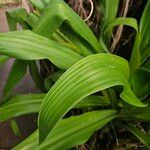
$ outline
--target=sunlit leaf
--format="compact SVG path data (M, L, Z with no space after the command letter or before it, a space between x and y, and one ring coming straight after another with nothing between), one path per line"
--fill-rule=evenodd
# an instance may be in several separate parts
M43 100L46 95L47 94L24 94L20 95L17 95L8 99L7 101L3 102L0 106L0 122L2 122L14 117L20 116L22 115L34 113L38 113ZM87 97L73 107L76 108L90 108L100 106L106 106L110 105L110 101L102 96L96 96L92 95Z
M76 104L84 98L94 93L108 88L114 86L120 85L124 87L123 91L120 96L124 101L132 105L139 107L145 107L146 105L136 98L136 97L131 90L128 82L129 76L129 71L128 62L124 59L120 57L114 55L108 54L99 54L95 55L89 56L82 60L78 62L66 71L59 79L56 83L51 89L46 96L43 102L40 113L39 118L39 126L40 138L40 142L43 142L47 136L51 131L58 121Z
M103 18L101 26L103 26L100 28L105 28L106 24L107 25L116 18L118 10L119 2L119 0L112 0L114 1L108 0L104 0L100 1L101 5L103 9L102 8L103 12L102 10L103 14ZM108 34L103 34L102 32L102 36L103 40L107 46L110 44L110 39L112 34L112 30L108 30L110 31L106 33Z
M38 149L43 150L55 150L62 149L62 150L70 148L80 144L84 144L89 138L92 134L93 132L101 128L110 121L116 116L116 112L112 110L107 110L105 111L97 111L89 112L79 116L74 116L67 119L64 119L59 122L51 133L47 138L44 143L42 143L39 147L38 138L38 131L37 131L24 141L13 149L14 150L26 149L27 150L33 149L34 150Z
M44 12L34 29L32 30L38 34L48 37L51 35L61 26L61 29L64 29L66 33L70 27L74 30L77 35L80 35L82 41L84 46L85 41L86 42L88 42L93 50L93 51L98 52L103 52L103 50L101 46L96 38L92 32L86 24L63 0L51 0L48 5L44 11ZM90 54L90 52L89 51L85 49L86 50L86 54ZM72 39L73 35L71 35L67 37L69 38L71 36ZM69 32L68 33L69 35Z
M5 33L0 33L0 53L8 56L13 57L20 59L27 60L35 60L47 58L57 66L61 68L62 69L66 69L68 68L81 59L82 59L82 57L67 47L66 47L62 45L57 42L50 40L34 33L30 31L24 31L26 30L22 31L18 31Z

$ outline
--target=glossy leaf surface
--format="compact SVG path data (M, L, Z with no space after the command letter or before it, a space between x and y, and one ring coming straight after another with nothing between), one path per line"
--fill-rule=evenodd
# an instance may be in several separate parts
M84 144L89 138L93 132L101 128L110 121L116 116L116 111L111 110L107 110L105 111L97 111L89 112L79 116L74 116L67 119L64 119L59 122L51 133L47 138L44 143L42 143L39 147L38 138L38 131L37 131L32 135L20 144L13 149L14 150L26 149L27 150L33 149L34 150L40 149L41 150L57 150L59 149L64 150L75 146L80 144Z
M76 104L84 98L94 93L108 88L114 86L120 85L124 87L123 92L119 95L124 101L132 105L139 107L145 107L146 105L136 98L136 97L131 90L128 83L129 73L129 69L127 61L120 57L114 55L108 54L98 54L96 55L89 56L82 60L78 62L70 68L64 73L50 90L46 96L43 102L40 113L39 118L39 126L40 138L40 142L43 142L47 136L60 119Z

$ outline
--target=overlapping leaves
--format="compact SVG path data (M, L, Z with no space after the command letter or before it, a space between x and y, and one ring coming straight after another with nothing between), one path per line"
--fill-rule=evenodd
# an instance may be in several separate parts
M76 62L83 58L79 55L69 48L62 45L57 42L50 40L34 33L30 31L13 31L15 32L1 33L0 34L0 53L8 56L13 57L20 59L29 60L35 60L47 58L57 66L61 68L62 69L66 69L68 68Z
M132 105L139 107L145 107L146 105L139 101L133 93L130 88L128 83L129 73L129 69L127 61L117 56L109 54L96 54L98 55L93 55L86 58L78 62L64 73L63 75L50 90L46 96L43 102L39 117L39 130L40 142L42 142L46 139L47 135L51 132L53 128L62 117L76 104L84 98L91 94L113 86L120 85L124 87L123 91L120 96L123 100Z
M39 134L37 130L33 135L32 135L12 150L18 150L22 149L31 150L29 149L38 150L36 149L45 150L56 150L60 149L64 150L75 146L81 144L85 143L89 138L93 132L103 127L103 126L114 118L116 117L116 111L112 110L107 110L103 111L95 111L83 114L84 115L75 116L65 119L61 120L55 127L54 129L45 141L46 142L42 143L39 147L38 136Z

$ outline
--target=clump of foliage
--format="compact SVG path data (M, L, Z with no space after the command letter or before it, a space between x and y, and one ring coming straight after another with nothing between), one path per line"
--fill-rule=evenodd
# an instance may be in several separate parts
M146 148L150 149L149 123L150 119L149 95L150 91L150 64L150 46L150 15L150 1L148 0L139 24L134 18L122 17L117 17L119 2L118 0L101 1L96 4L102 9L103 14L100 26L101 31L98 39L88 26L63 0L30 0L33 12L27 13L26 9L20 8L7 12L7 17L11 32L5 33L0 33L0 54L1 52L0 62L3 62L11 57L16 58L11 70L4 89L3 100L0 106L0 123L14 117L26 114L34 113L38 113L38 129L34 133L21 143L12 149L14 150L27 149L49 149L69 149L85 143L95 132L98 134L101 128L106 129L108 133L113 131L114 138L118 141L116 133L117 129L124 129L130 132L144 144ZM131 27L135 30L136 34L131 56L129 62L120 56L115 55L110 52L111 38L115 25L126 25ZM36 85L43 93L39 94L29 94L12 96L11 92L13 88L22 78L26 72L28 66L30 73ZM39 62L44 64L45 67L50 73L43 78L40 73L38 65ZM17 32L17 22L21 25L23 30ZM139 123L146 126L139 126ZM52 63L48 66L49 61Z

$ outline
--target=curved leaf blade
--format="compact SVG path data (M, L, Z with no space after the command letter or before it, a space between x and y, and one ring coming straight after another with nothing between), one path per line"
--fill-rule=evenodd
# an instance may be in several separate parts
M25 31L19 31L4 33L0 33L0 53L3 54L20 59L27 60L34 60L47 58L57 66L61 68L62 69L66 69L68 68L81 59L82 59L82 56L79 55L67 47L64 46L59 43L48 39L34 33L33 32L24 30Z
M0 122L2 122L14 117L16 117L22 115L33 113L38 113L39 109L43 99L44 99L45 95L46 94L27 94L23 95L17 95L11 98L7 101L2 103L0 106Z
M92 32L86 24L63 0L51 0L45 10L42 16L35 27L34 27L33 31L38 34L48 37L54 33L61 25L63 29L63 23L66 23L64 26L68 25L79 35L87 42L88 42L96 53L99 52L104 52L101 46L96 38ZM92 54L88 52L87 50L87 54Z
M133 125L131 124L126 124L128 125L123 125L123 127L124 127L128 130L140 140L149 150L150 148L150 136L148 135L147 135L141 131Z
M150 23L150 1L148 0L143 13L142 16L140 23L140 31L141 39L140 48L141 60L141 64L143 64L150 56L150 35L149 37L150 31L150 27L149 29Z
M129 73L129 68L128 64L126 60L120 57L114 55L108 54L98 54L89 56L82 60L78 62L64 73L55 84L48 93L45 98L42 105L39 117L39 128L40 142L43 142L47 136L51 131L58 121L76 104L84 98L94 93L110 87L118 85L123 85L124 89L120 96L123 100L132 105L139 107L145 107L146 105L139 101L133 93L130 88L128 83Z
M120 17L118 18L117 18L110 22L109 23L105 28L104 32L106 32L108 30L112 30L113 27L119 25L125 25L129 26L133 28L138 32L138 27L137 20L133 18L126 18Z
M150 23L150 1L148 0L143 13L142 16L140 23L139 30L139 34L138 32L135 40L133 49L130 62L131 70L132 73L134 73L134 72L139 66L143 64L149 59L150 55L150 35L149 37L150 31L150 27L149 29Z
M2 122L14 117L20 116L22 115L34 113L38 113L43 100L46 95L47 94L20 94L22 95L17 95L8 99L7 101L3 102L0 106L0 122ZM94 96L89 96L84 99L76 105L75 104L74 108L82 108L102 106L106 106L110 105L110 101L102 96L96 96L92 95Z
M106 25L116 18L118 10L119 2L119 0L115 0L111 1L112 0L105 1L107 0L103 0L100 2L102 6L100 7L104 8L102 10L103 14L104 18L103 16L102 28L105 28ZM107 46L109 45L111 36L112 34L112 30L108 30L110 31L106 33L108 34L104 34L102 35L103 37L104 42L108 45Z
M24 29L28 28L27 27L26 21L27 19L28 14L26 10L27 9L21 8L15 8L17 9L13 9L6 12L7 21L9 26L10 31L14 31L17 30L17 23L19 23L22 27Z
M148 96L150 93L150 71L147 69L141 67L135 71L132 77L132 81L133 89L136 95L140 98L142 98Z
M103 111L97 111L89 112L79 116L76 116L61 120L56 126L51 133L47 138L44 143L42 143L39 147L38 142L38 131L37 131L24 141L13 149L14 150L26 149L26 150L30 149L49 150L54 150L61 149L61 150L70 148L80 144L84 144L95 131L101 128L110 121L116 116L116 111L112 110L107 110Z
M130 65L131 75L134 73L137 68L141 65L141 61L140 48L141 37L140 36L138 32L137 35L136 35L134 43L132 52L130 60Z
M11 69L5 85L4 87L3 94L4 100L10 96L11 91L13 88L14 87L15 87L24 76L25 75L27 70L27 66L28 62L20 60L18 60L16 59L13 64L12 68Z
M107 46L110 40L111 34L113 30L114 27L118 25L124 25L129 26L136 30L137 33L138 31L138 27L137 20L133 18L126 18L121 17L114 19L111 21L107 23L109 24L106 24L103 30L103 36L102 34L103 39L107 44Z
M148 103L148 107L144 108L140 108L134 107L131 108L131 107L126 110L125 109L125 114L123 115L125 115L127 120L136 120L146 122L150 122L150 116L149 118L150 110L150 98L149 98L144 102Z

